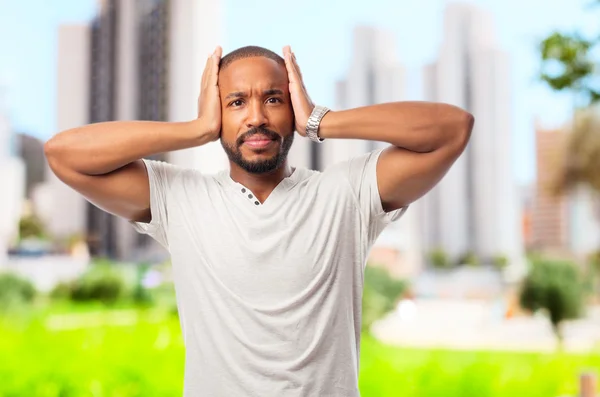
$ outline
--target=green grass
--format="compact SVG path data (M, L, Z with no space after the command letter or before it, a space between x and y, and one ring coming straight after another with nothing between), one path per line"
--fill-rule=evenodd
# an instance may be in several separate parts
M178 319L165 309L132 310L131 306L109 311L98 306L79 306L75 308L63 305L50 310L42 309L17 317L13 315L0 321L0 397L137 397L180 396L182 392L184 353ZM589 355L474 352L396 348L383 345L364 335L361 352L360 388L363 397L391 396L496 397L554 397L562 395L576 395L577 377L582 369L592 368L600 374L600 355Z
M368 397L382 396L473 397L551 397L566 395L576 396L578 377L581 371L590 369L600 374L600 354L581 355L558 353L554 354L480 351L458 351L397 348L384 345L367 336L362 337L360 388L363 396Z

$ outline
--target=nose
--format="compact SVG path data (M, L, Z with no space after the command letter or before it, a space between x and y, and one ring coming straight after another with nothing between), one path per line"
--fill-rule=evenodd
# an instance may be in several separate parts
M260 127L265 126L267 122L267 118L261 101L257 101L255 100L250 103L248 107L248 112L246 122L246 126L249 128Z

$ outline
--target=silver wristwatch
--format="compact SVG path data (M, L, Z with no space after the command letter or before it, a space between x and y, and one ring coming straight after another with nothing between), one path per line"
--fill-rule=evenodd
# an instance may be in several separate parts
M320 123L325 114L331 110L326 107L322 106L315 106L307 122L306 129L306 136L311 140L315 142L323 142L323 139L318 136L318 132Z

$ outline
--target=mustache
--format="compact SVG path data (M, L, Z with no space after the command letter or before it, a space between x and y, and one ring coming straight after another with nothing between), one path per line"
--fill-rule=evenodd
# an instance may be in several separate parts
M244 141L248 139L254 135L260 134L264 135L270 139L275 140L280 140L280 135L273 131L264 127L253 127L238 137L235 144L239 147L244 143Z

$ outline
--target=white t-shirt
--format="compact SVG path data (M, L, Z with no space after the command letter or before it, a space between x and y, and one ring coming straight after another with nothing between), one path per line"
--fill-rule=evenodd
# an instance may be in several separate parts
M186 350L184 397L266 397L270 396L359 397L358 382L363 276L369 250L377 237L390 222L401 217L407 207L387 213L383 210L377 186L376 165L381 149L335 165L322 172L297 168L275 188L263 204L258 202L251 191L230 178L228 169L214 175L205 175L197 170L180 168L163 162L145 160L150 182L152 221L148 224L131 222L138 232L149 234L169 250L171 254L177 303Z

